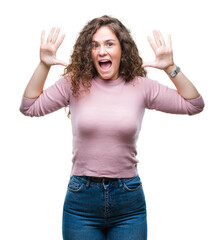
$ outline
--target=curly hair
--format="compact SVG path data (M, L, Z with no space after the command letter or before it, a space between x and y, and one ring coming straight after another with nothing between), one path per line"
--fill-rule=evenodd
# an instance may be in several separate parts
M114 33L118 39L120 43L121 47L121 60L119 70L119 74L124 78L127 83L137 76L146 76L146 71L142 67L142 59L139 55L139 53L136 45L130 34L130 32L118 19L105 15L103 16L89 21L80 33L75 44L73 48L73 52L71 56L71 62L65 69L63 75L69 75L71 79L72 89L73 96L80 96L80 84L81 82L84 88L84 92L89 92L91 85L91 79L97 76L97 72L95 67L93 61L91 54L92 46L92 37L100 27L105 26L109 27Z

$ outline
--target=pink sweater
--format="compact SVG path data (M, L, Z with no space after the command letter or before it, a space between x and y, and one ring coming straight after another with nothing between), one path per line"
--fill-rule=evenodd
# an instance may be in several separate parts
M69 105L70 107L73 138L73 142L72 175L120 178L137 176L137 165L138 161L136 157L137 153L136 144L140 131L145 109L155 109L164 112L178 114L186 114L191 115L196 114L202 111L204 107L204 102L201 96L199 98L191 100L186 100L179 95L178 92L148 78L138 77L128 83L120 77L116 80L102 80L97 77L91 80L92 85L89 94L84 94L78 99L72 96L71 83L63 77L54 84L48 88L36 99L30 99L23 97L20 110L24 115L38 117L52 112Z

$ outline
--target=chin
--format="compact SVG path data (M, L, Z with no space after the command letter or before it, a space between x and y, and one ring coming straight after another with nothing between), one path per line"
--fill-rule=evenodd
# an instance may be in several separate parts
M101 79L108 80L116 80L119 76L119 74L101 74L103 75L99 74L98 75Z
M98 77L104 80L112 80L113 78L113 76L108 75L104 75L98 74Z

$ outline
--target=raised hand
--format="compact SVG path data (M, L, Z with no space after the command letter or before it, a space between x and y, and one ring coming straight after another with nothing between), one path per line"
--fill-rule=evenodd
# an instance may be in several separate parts
M148 62L143 64L142 67L150 67L157 68L163 70L165 70L170 66L174 65L173 58L173 53L171 43L171 37L169 34L168 37L167 46L162 35L160 32L161 31L154 30L153 32L154 38L154 42L150 36L147 37L150 45L152 48L155 54L155 58L156 58L154 62Z
M43 29L41 37L40 55L40 59L42 63L49 67L53 65L60 65L67 66L67 63L56 58L56 53L58 49L62 43L64 39L65 35L63 33L59 39L58 38L60 32L60 28L57 28L57 29L53 27L50 32L45 42L45 32Z

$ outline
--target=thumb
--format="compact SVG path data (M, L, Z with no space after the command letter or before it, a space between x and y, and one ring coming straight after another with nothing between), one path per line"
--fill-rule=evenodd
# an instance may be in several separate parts
M141 67L143 68L147 67L151 67L156 68L156 63L154 62L146 62L148 63L144 63Z
M66 67L69 65L64 61L56 59L55 63L53 64L56 65L61 65Z

